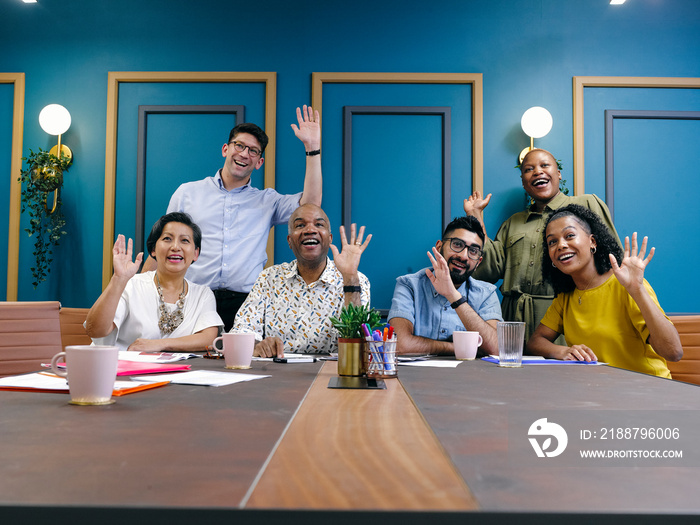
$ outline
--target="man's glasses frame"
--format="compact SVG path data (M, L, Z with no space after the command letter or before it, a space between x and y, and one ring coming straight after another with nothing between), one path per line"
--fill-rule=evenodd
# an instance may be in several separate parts
M233 140L228 143L228 144L232 145L237 152L243 153L247 147L250 157L256 158L261 157L262 151L257 148L249 146L237 141Z
M473 260L477 260L482 256L483 250L479 246L473 245L469 245L463 240L459 238L452 237L443 239L443 242L449 241L450 247L453 251L457 253L461 253L466 247L467 251L468 257Z

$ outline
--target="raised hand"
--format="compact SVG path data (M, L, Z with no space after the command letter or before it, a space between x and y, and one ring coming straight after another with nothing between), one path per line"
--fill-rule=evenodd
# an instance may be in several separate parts
M649 250L649 254L645 258L648 238L644 237L640 248L638 250L637 232L633 232L631 247L629 237L625 237L624 246L624 257L620 266L612 253L609 255L614 275L631 296L636 291L643 287L644 271L646 267L652 259L655 251L654 246Z
M129 279L137 273L143 258L143 251L138 254L135 261L133 259L133 242L131 237L126 244L124 235L119 234L115 242L113 249L113 260L114 274L119 277Z
M454 302L455 298L459 293L455 287L450 275L448 264L436 247L432 247L432 255L429 251L427 253L434 270L426 269L426 274L437 292L451 302Z
M333 259L336 266L344 278L354 277L357 273L361 256L372 238L370 233L363 242L365 227L361 226L359 230L359 234L356 234L356 224L352 223L350 233L350 241L348 242L344 226L340 225L341 251L339 252L336 246L332 244L330 248L333 254Z
M463 204L464 210L466 215L470 215L479 218L483 217L483 211L490 201L492 194L488 194L486 197L482 198L481 192L477 191L464 200Z
M320 119L319 112L313 110L311 106L304 105L303 110L297 107L296 111L297 115L298 125L292 124L291 125L296 137L302 141L308 151L312 151L320 149Z

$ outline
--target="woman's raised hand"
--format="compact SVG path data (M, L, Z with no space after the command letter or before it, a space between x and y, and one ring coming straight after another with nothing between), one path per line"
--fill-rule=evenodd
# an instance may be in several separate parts
M647 248L648 237L644 236L641 246L638 250L637 232L634 232L632 236L631 248L629 237L625 237L624 246L624 256L622 262L619 266L613 254L609 255L614 275L631 296L633 292L643 287L644 273L645 268L652 259L655 251L654 246L649 250L649 254L645 256Z
M464 199L463 206L466 215L471 215L479 218L483 217L483 211L490 201L492 195L488 194L486 197L482 198L481 192L476 191L466 199Z
M129 279L137 273L141 265L143 257L143 251L136 256L135 262L133 259L133 242L131 237L126 244L124 235L119 234L115 242L113 249L113 263L115 276Z

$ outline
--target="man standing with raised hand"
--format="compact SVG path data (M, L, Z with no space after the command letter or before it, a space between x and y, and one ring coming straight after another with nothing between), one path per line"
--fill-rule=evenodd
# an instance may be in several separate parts
M322 185L319 113L310 107L297 108L298 125L291 125L295 134L304 145L306 152L306 171L302 193L283 195L270 188L261 190L250 185L252 171L262 168L268 139L264 131L252 123L239 124L231 130L228 140L222 147L222 155L225 159L223 166L214 176L181 185L172 195L167 212L180 211L188 213L202 229L202 257L188 270L187 278L198 284L209 286L215 294L218 312L227 330L231 328L236 314L267 261L266 247L271 226L285 223L299 205L308 203L320 206L322 198ZM151 270L155 263L148 258L142 271Z

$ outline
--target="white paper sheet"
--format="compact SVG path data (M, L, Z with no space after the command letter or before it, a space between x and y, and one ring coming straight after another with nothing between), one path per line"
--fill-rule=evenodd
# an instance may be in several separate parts
M34 373L16 376L5 377L0 379L0 387L5 387L26 388L42 390L56 390L69 392L69 388L66 379L46 372ZM114 385L114 390L119 390L131 388L135 386L134 382L117 380ZM165 376L158 381L170 381L172 376Z
M157 375L133 376L132 380L137 381L150 382L169 381L174 384L184 384L208 386L221 386L264 378L272 376L268 375L261 375L220 371L192 371L187 372Z
M402 366L425 367L452 368L456 367L464 361L450 360L424 360L422 361L415 361L405 362L399 361L398 365Z

